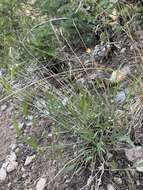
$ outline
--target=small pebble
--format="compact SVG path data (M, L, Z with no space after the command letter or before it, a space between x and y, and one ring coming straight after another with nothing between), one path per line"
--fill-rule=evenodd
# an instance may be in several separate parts
M16 152L11 152L11 154L7 156L6 160L9 162L14 161L18 158L17 157L15 153Z
M13 152L16 148L18 146L15 144L11 144L10 147Z
M115 190L114 186L112 184L108 184L107 186L107 190Z
M22 172L25 172L25 168L23 166L21 169Z
M10 129L14 129L14 126L12 125L9 126Z
M34 120L33 119L33 116L32 115L28 115L27 119L30 121Z
M123 184L122 183L122 179L119 177L114 177L115 184L116 183L119 185Z
M52 137L53 135L54 134L50 133L49 132L48 137Z
M27 128L26 130L25 128L24 133L27 134L28 132Z
M122 48L120 52L123 53L125 53L126 49L127 48Z
M7 107L7 105L5 104L1 106L1 111L5 111Z
M0 76L1 78L3 74L1 70L0 71Z
M18 146L15 150L15 153L17 153L21 150L20 149Z
M37 156L33 155L32 156L28 156L25 161L24 166L28 166L35 158Z
M103 186L99 187L99 190L106 190L102 187Z
M7 171L8 173L13 171L17 168L18 164L19 163L15 161L11 161L11 163L10 161L7 167Z
M0 172L0 181L4 181L6 179L7 175L6 169L3 167L1 167Z
M136 182L137 186L141 185L140 184L140 181L138 179Z
M25 172L22 176L22 178L27 178L29 175L26 173Z
M65 183L67 184L71 182L71 180L70 179L66 179Z
M36 188L36 190L44 190L44 189L46 185L47 179L43 177L42 178L41 177L37 183Z
M12 185L12 183L10 181L7 186L7 187L11 187Z
M120 91L115 97L115 102L118 103L123 103L125 101L126 97L126 95L124 91Z
M33 125L33 123L34 122L30 121L26 123L26 126L29 127Z

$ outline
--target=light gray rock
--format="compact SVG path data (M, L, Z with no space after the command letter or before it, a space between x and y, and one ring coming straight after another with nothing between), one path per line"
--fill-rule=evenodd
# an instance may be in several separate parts
M10 147L13 152L16 148L18 146L15 144L11 144Z
M18 166L18 162L17 162L13 160L14 161L9 162L9 163L6 169L7 169L8 174L9 173L15 170Z
M16 152L11 152L11 154L7 156L6 161L11 162L12 161L16 161L17 157L15 153Z
M44 190L46 185L47 179L43 177L41 177L37 183L36 188L36 190Z
M7 176L6 168L2 167L1 166L0 173L0 181L5 181L5 180Z
M116 103L123 103L125 101L126 97L126 95L124 91L120 91L115 97L114 99Z
M107 58L111 49L111 46L109 44L105 44L101 43L101 44L95 46L94 50L92 54L93 59L92 57L92 59L96 61L100 61L99 62L103 61L104 58Z
M1 111L5 111L7 109L7 105L5 104L3 105L1 105Z
M10 181L7 186L8 187L10 188L12 185L12 183Z
M23 166L21 169L22 172L25 172L25 168Z
M125 154L128 160L132 162L134 162L138 160L141 160L143 157L143 148L139 146L137 146L129 149L125 149Z
M114 186L112 184L108 184L107 186L107 190L115 190Z
M33 155L31 156L27 156L26 160L25 161L24 166L28 166L35 158L37 156Z
M126 49L127 48L122 48L120 52L123 53L125 53Z
M121 185L122 183L122 179L119 177L114 177L114 180L116 184Z

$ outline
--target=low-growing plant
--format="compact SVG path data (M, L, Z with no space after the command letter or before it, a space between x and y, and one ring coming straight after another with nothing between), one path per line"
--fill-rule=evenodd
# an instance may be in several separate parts
M85 88L81 88L79 92L66 99L66 105L63 101L55 92L51 90L47 94L47 98L45 101L46 104L44 109L47 109L47 114L54 120L56 128L58 126L62 130L66 130L80 142L80 145L81 149L86 147L88 154L85 156L92 158L96 156L101 159L106 155L106 151L116 142L117 138L117 134L121 132L117 125L115 115L116 105L112 101L110 94L108 97L104 94L96 93L91 94L91 92ZM86 155L86 150L85 153Z

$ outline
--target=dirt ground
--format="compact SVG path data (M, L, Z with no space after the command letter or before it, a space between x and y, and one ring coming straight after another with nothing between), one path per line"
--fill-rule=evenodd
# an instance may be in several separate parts
M12 108L11 107L9 108L10 107L6 108L6 110L0 112L0 132L1 130L0 135L0 163L4 160L9 150L10 146L16 142L16 137L15 139L16 135L15 132L10 129L10 124L11 112ZM4 105L6 105L5 103Z
M11 104L6 104L4 103L0 106L6 105L6 108L2 111L0 113L0 168L5 160L12 150L16 155L16 160L18 164L17 168L13 171L7 174L6 179L2 182L0 182L0 190L34 190L38 181L41 176L45 177L47 181L47 185L44 190L88 190L88 188L83 188L90 176L90 172L86 167L79 172L75 173L67 172L60 172L59 176L57 174L64 166L68 161L69 154L70 150L62 151L53 152L47 147L53 143L63 141L68 141L68 137L64 138L64 140L54 135L47 135L46 137L42 134L52 134L53 126L51 122L46 118L40 118L36 126L34 128L30 122L24 120L25 126L22 130L22 135L18 136L12 126L11 114L14 108ZM113 190L108 188L109 184L113 185L115 190L143 190L143 185L142 181L143 177L143 174L134 170L126 169L132 167L132 163L128 161L125 155L124 151L111 151L112 156L111 160L107 166L105 163L104 173L102 176L101 184L99 190ZM112 67L112 69L117 69L119 65L126 65L130 66L132 74L136 74L136 72L141 72L141 67L137 67L137 64L141 65L141 57L137 58L137 51L135 46L124 37L117 40L118 41L120 48L116 50L113 54L111 59L107 61L104 65L107 67ZM26 135L33 137L37 141L38 145L41 149L38 152L32 149L29 145L24 142ZM25 167L25 161L28 156L32 156L35 155L34 160L29 164ZM115 170L115 171L110 170L110 164L114 165L119 168L119 171ZM23 122L20 115L19 121ZM95 169L99 170L99 164Z

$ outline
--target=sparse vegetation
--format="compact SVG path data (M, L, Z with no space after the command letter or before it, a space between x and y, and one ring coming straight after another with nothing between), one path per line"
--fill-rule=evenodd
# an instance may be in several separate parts
M120 171L128 176L128 188L131 189L137 188L137 185L130 182L134 176L130 174L130 170L142 172L142 159L137 158L133 164L127 161L134 160L127 154L126 150L130 148L142 147L143 135L138 136L142 131L142 107L138 105L142 103L142 93L138 90L142 83L142 52L143 34L135 32L142 31L142 20L143 14L142 1L129 2L125 1L97 0L61 1L49 0L33 1L1 0L0 5L0 62L1 68L0 73L1 103L11 100L14 105L13 112L11 115L13 127L17 134L17 139L35 153L42 159L45 153L45 149L51 153L49 157L53 160L55 154L58 160L63 159L62 167L58 170L56 175L46 184L47 188L52 188L52 184L60 175L62 180L65 171L70 179L69 190L78 189L82 190L106 188L106 183L108 183L108 188L112 183L106 179L109 173L114 187L114 175L120 176ZM73 181L75 175L79 175L79 182L75 185ZM126 189L126 183L121 182L120 189ZM123 163L117 162L123 154ZM136 113L138 119L133 118L133 113ZM67 183L61 180L61 190L62 190L62 185ZM19 117L24 123L19 123ZM134 109L138 109L137 113ZM125 153L128 155L126 159ZM83 174L86 170L87 174Z

